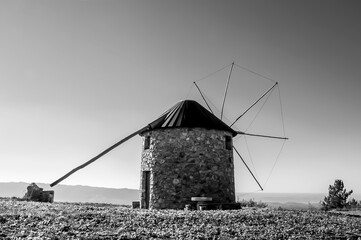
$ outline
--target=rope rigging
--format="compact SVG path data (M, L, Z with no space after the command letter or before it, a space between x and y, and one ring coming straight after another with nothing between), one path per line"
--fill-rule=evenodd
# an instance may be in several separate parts
M256 177L257 175L253 173L237 149L233 145L233 148L248 170L262 191L267 184L277 164L285 144L285 142L288 138L285 137L285 128L283 111L280 90L278 82L270 78L253 71L247 68L241 66L232 62L232 63L194 82L194 84L197 88L203 100L211 112L214 114L208 102L210 102L213 108L217 110L217 107L210 101L205 92L201 90L197 84L197 82L202 81L225 69L225 68L230 67L230 69L226 84L223 100L221 107L221 113L220 117L229 120L224 116L223 112L228 90L232 72L234 66L238 68L253 74L257 76L270 81L274 84L265 92L249 107L238 117L228 126L235 128L238 134L245 138L246 145L254 171L256 173L255 167L253 162L251 153L246 138L249 137L259 137L283 140L282 146L277 154L276 158L273 163L272 167L262 187ZM248 133L248 129L252 126L254 122L258 117L260 113L264 108L270 97L273 93L277 86L278 92L278 98L279 102L281 119L282 129L282 136L276 136L264 135L260 134ZM260 104L261 100L263 100L262 104L246 129L245 132L238 130L235 124L248 112L255 106ZM236 138L234 142L238 141L241 138Z
M268 101L274 90L274 88L272 88L272 89L269 93L261 106L258 110L254 117L246 129L245 132L247 132L250 127L251 127L258 116L264 107L265 105Z
M254 72L238 65L233 62L233 63L222 68L194 82L194 84L211 113L214 115L211 106L207 103L210 102L214 109L218 110L216 106L211 102L203 91L198 86L197 82L202 81L212 76L230 66L230 71L228 76L220 112L220 116L221 120L215 118L211 116L212 121L220 121L220 125L224 126L223 118L230 123L232 122L224 116L224 108L229 88L232 71L234 66L271 81L275 84L270 88L248 108L231 124L222 129L232 132L232 136L238 135L245 138L248 137L258 137L274 139L283 139L284 141L270 172L263 186L261 185L256 176L248 166L246 162L234 145L232 147L238 156L242 161L251 175L258 185L261 190L268 182L275 167L285 143L286 137L282 137L249 133L247 131L257 117L272 93L274 89L278 84L277 82L260 74ZM154 126L158 126L160 124L163 128L163 124L167 125L171 122L170 126L176 121L179 114L178 110L180 105L176 105L155 121L150 123L117 142L86 162L73 169L54 182L49 185L52 187L56 185L76 172L92 163L122 144L126 142L135 136L154 129ZM265 101L245 132L239 131L235 123L247 113L252 108L265 98ZM281 111L283 133L285 136L285 130L283 117L283 113L280 95L280 91L278 91ZM171 115L176 112L176 118L165 118L165 116ZM209 114L201 105L201 114ZM202 118L202 115L197 115L197 118ZM254 164L251 156L252 165L255 169ZM233 162L230 158L232 165L232 171L233 169ZM187 115L195 115L194 112ZM249 144L246 141L247 149ZM233 175L232 180L233 182Z

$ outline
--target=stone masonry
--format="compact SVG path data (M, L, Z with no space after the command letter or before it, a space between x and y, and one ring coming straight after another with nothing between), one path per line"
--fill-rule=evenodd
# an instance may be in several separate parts
M232 147L226 146L226 138L232 145L232 136L230 132L219 130L209 130L201 128L165 128L148 131L142 134L143 140L143 149L141 163L141 188L142 192L141 197L141 208L146 207L146 187L143 171L149 171L150 175L149 182L149 209L183 209L186 204L191 204L191 197L212 197L214 203L235 203L234 167ZM144 142L147 137L150 138L149 148L144 150Z

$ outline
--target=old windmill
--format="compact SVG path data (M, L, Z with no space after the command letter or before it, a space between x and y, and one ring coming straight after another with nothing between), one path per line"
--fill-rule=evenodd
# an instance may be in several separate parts
M136 135L140 135L143 139L141 166L141 207L155 209L181 209L195 197L206 197L215 203L224 204L230 204L235 203L235 191L233 150L243 162L258 185L262 189L261 185L243 159L239 152L233 145L232 139L238 135L245 135L281 139L288 139L283 137L253 134L235 130L231 127L263 98L277 86L277 82L243 112L232 124L228 125L221 120L223 116L223 109L234 63L232 62L222 104L221 118L214 115L205 97L195 81L194 84L198 90L209 110L194 100L188 100L180 101L154 121L118 142L88 161L74 169L50 185L53 187L77 171L85 167Z

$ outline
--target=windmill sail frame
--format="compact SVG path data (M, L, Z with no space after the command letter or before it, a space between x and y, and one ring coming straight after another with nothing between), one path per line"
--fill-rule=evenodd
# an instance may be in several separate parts
M172 111L176 111L177 109L173 108L169 110L171 112L165 112L161 117L144 127L140 129L129 135L105 150L86 162L79 166L73 169L63 176L49 185L53 187L73 174L83 168L87 166L125 142L129 140L135 136L143 133L154 128L158 124L163 121L163 119L167 117L167 115L172 114ZM227 95L227 92L233 69L234 65L246 70L246 69L232 62L225 89L222 105L221 113L221 117L220 121L225 127L230 129L234 138L237 134L256 137L272 138L275 139L287 140L289 138L283 137L249 133L238 131L233 130L232 126L252 108L263 98L275 88L279 84L277 82L270 88L260 97L248 108L229 126L222 121L223 115L223 111ZM233 148L248 170L262 191L263 191L263 188L240 154L237 149L233 145ZM211 108L207 102L204 95L199 87L196 82L193 82L212 115L218 119L214 114ZM173 119L168 123L174 124L177 120ZM263 76L252 71L248 70L249 71L255 74L263 77ZM274 80L264 77L265 78L273 81ZM205 109L201 111L209 111Z

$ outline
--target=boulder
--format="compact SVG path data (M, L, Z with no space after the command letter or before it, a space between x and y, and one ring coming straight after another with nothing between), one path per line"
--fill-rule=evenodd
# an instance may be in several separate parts
M43 188L38 187L35 183L31 183L27 188L27 192L24 196L24 199L29 201L42 202L48 202L52 203L54 200L54 191L43 191Z

